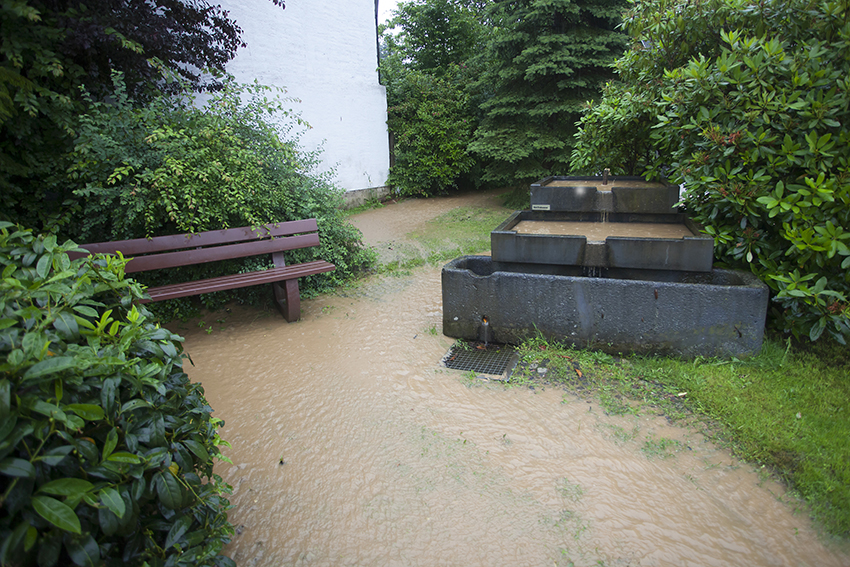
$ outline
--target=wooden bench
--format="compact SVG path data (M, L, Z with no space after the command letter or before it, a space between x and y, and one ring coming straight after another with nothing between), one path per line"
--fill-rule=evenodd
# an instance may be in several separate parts
M119 251L129 260L124 272L131 273L199 264L223 260L270 254L275 267L262 271L237 274L146 289L150 297L140 302L159 301L268 283L272 284L276 304L287 321L292 322L300 318L300 298L298 278L331 271L336 267L332 264L321 260L287 266L284 259L284 251L316 246L320 244L316 218L265 225L255 230L245 227L205 232L80 245L90 253L114 253ZM83 257L82 253L75 253L72 258Z

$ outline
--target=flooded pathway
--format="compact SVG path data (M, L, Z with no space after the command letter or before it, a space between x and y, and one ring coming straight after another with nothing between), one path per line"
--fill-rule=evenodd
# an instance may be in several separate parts
M302 321L288 325L279 315L238 308L220 318L210 334L196 324L174 329L186 337L185 347L196 365L187 369L192 379L203 383L216 416L227 421L221 435L234 446L225 452L234 463L217 465L217 471L234 489L230 519L238 530L226 552L241 566L461 566L604 565L608 566L847 565L850 558L821 544L803 516L784 503L783 490L688 431L670 427L661 417L607 417L595 406L554 389L536 390L481 384L438 364L454 340L441 335L440 269L428 266L401 277L375 277L338 294L303 302ZM642 450L659 438L679 440L679 450L669 457ZM396 213L392 206L363 214L376 220ZM364 230L373 243L403 236L384 233L379 239ZM401 212L422 216L421 206L414 203ZM375 233L388 230L393 220L375 226Z

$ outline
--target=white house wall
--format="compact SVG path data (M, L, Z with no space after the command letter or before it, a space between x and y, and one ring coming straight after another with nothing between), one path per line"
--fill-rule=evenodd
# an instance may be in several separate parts
M285 11L268 0L219 0L221 4L243 30L246 47L240 49L227 69L241 82L252 82L255 78L262 84L284 87L288 95L301 100L293 106L312 127L303 137L302 144L307 150L323 146L323 166L325 170L336 169L336 183L348 191L384 187L388 175L389 158L385 88L378 83L377 64L375 0L286 0Z

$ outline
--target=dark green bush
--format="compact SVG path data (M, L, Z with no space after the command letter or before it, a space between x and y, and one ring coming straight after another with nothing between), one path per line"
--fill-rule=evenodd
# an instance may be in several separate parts
M454 74L439 77L416 71L409 71L394 82L393 86L398 103L388 109L388 127L395 137L394 153L396 161L391 168L388 182L403 196L444 194L448 189L457 189L459 184L476 165L476 161L467 149L475 127L471 109L470 97L461 83L462 74L457 66L453 66Z
M480 187L480 163L467 147L478 124L478 107L481 91L475 84L479 71L477 63L488 30L483 19L483 4L474 0L412 0L399 3L392 21L380 29L382 45L380 67L381 83L387 86L388 128L393 140L392 150L394 159L387 182L402 196L427 196L446 193L453 190Z
M0 223L0 354L0 536L0 562L4 565L199 565L234 565L231 560L219 554L234 532L226 517L228 487L213 471L213 459L220 457L218 429L223 423L213 417L199 384L192 384L183 371L180 338L149 322L147 310L131 305L142 294L140 285L123 277L124 260L113 257L70 261L66 252L78 248L72 241L59 245L53 235L41 237L5 222Z
M583 120L580 141L572 163L578 167L628 169L632 164L648 177L664 176L685 186L684 205L715 239L715 257L725 264L754 271L773 289L772 323L780 330L816 340L826 333L843 344L850 333L850 61L850 33L847 2L769 0L756 4L734 0L701 1L637 1L625 21L636 45L618 64L623 83L606 91L606 99L592 107ZM626 143L636 149L631 155L623 150ZM619 145L607 143L614 135L622 141Z

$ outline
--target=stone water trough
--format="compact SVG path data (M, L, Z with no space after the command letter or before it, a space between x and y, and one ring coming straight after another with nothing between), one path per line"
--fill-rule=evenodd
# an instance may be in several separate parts
M616 353L654 353L686 356L749 356L761 349L769 289L749 272L712 269L713 241L675 208L679 188L632 178L553 177L531 185L532 210L516 212L491 233L491 256L465 256L448 263L442 270L443 334L460 339L515 343L539 333L548 338Z

